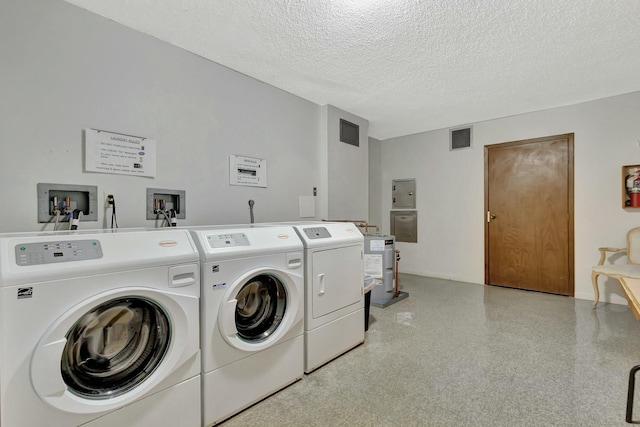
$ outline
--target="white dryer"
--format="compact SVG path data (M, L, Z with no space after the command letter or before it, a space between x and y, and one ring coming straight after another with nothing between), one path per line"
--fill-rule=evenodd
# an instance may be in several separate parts
M202 280L201 304L202 321L201 328L203 399L203 425L208 426L219 423L269 395L303 377L304 284L303 269L303 246L292 227L221 226L217 227L195 227L191 230L201 252Z
M364 342L364 288L363 265L364 237L353 223L342 222L312 222L293 225L305 247L306 294L305 301L305 346L304 371L309 373L326 363L356 346Z
M200 290L198 252L188 231L176 229L158 233L136 230L16 234L0 235L0 412L0 424L4 427L45 426L62 426L109 427L113 426L150 427L201 426L201 412L199 329L199 298Z

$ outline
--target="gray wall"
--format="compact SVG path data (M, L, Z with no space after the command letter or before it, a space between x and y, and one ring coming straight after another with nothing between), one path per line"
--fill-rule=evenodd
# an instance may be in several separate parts
M368 121L362 118L330 105L324 105L321 112L321 150L320 154L321 170L321 180L326 191L321 193L322 207L320 212L323 219L348 220L367 220L369 205L368 171L369 167L368 140ZM350 145L340 141L340 118L359 126L359 146Z
M484 145L574 132L574 161L575 297L592 300L591 269L599 260L598 248L603 246L626 247L626 231L640 224L640 209L623 209L621 205L621 166L640 163L640 122L637 117L640 106L640 92L590 102L478 123L474 124L473 148L451 152L448 147L449 131L445 129L382 141L380 185L381 191L380 216L385 219L385 232L389 229L388 217L391 206L391 179L415 177L417 186L418 243L398 243L397 248L401 250L400 270L417 274L477 283L484 282ZM616 281L602 279L601 300L625 303ZM626 262L624 257L618 262Z
M314 187L321 193L327 190L320 180L319 143L321 108L317 105L59 0L3 0L0 4L0 74L3 80L0 102L0 191L5 209L0 224L0 232L38 230L46 226L36 222L36 184L40 182L97 185L100 202L98 222L81 223L81 228L102 228L105 222L102 198L105 194L115 194L120 227L153 226L155 222L145 220L145 192L147 187L186 190L187 218L182 225L249 222L248 199L255 200L255 221L299 220L299 195L311 195ZM86 127L146 137L157 140L157 177L149 178L83 172L83 131ZM230 153L266 159L268 168L268 189L229 186L228 167ZM316 202L316 212L323 208Z

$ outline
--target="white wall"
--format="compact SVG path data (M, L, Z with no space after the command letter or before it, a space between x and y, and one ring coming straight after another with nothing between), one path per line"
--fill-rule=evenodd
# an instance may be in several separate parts
M320 193L321 201L321 218L326 219L342 220L340 219L366 220L368 216L369 203L368 171L369 165L368 142L368 121L362 118L330 105L322 106L321 117L322 126L320 135L321 147L320 157L321 161L321 180L326 191ZM359 126L359 143L358 147L340 141L340 119L346 120Z
M477 283L484 283L484 145L568 133L575 133L574 173L575 181L575 297L592 300L591 268L599 259L598 248L604 246L624 247L626 231L640 224L640 210L626 210L621 207L621 165L640 163L640 122L637 117L640 110L640 93L634 93L581 104L473 124L474 144L472 149L450 152L448 148L448 129L417 134L383 141L381 185L382 204L380 214L384 221L384 231L389 232L389 211L391 207L391 180L397 178L417 178L417 206L419 214L418 244L398 243L402 259L400 265L401 271L423 275ZM608 280L601 288L601 299L619 303L625 303L616 281Z
M186 190L186 225L249 222L248 199L255 200L255 221L299 220L299 195L312 195L313 186L323 193L318 156L320 125L319 106L59 0L3 0L0 5L0 75L2 79L0 102L0 192L3 208L0 232L52 229L51 225L37 224L36 184L40 182L67 184L97 185L99 198L108 193L115 194L120 227L152 226L156 223L145 219L145 193L147 187ZM157 141L157 177L147 178L83 172L83 128L93 128L151 138ZM229 186L228 165L230 153L266 159L268 168L268 189ZM81 228L102 228L105 212L101 202L98 222L81 223ZM360 178L366 181L366 170Z

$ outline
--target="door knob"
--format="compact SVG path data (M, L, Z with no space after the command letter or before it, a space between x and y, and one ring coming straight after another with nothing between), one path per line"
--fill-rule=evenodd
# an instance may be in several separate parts
M497 217L496 215L492 214L491 213L489 217L492 221L492 219L496 219Z

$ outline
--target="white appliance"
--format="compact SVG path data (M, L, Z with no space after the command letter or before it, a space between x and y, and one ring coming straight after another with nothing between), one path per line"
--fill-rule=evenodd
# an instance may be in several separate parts
M354 224L343 222L316 222L293 225L305 247L305 280L306 284L305 311L305 344L304 371L309 373L352 348L364 342L364 287L363 262L364 240L363 236Z
M223 226L207 228L190 228L201 252L202 280L201 304L202 322L202 337L203 425L208 426L219 423L245 408L301 378L303 373L304 289L303 264L303 246L292 227Z
M63 426L110 427L115 426L150 427L201 426L199 325L199 258L197 249L188 231L174 229L155 233L142 230L37 233L0 235L0 422L3 427L46 426Z

